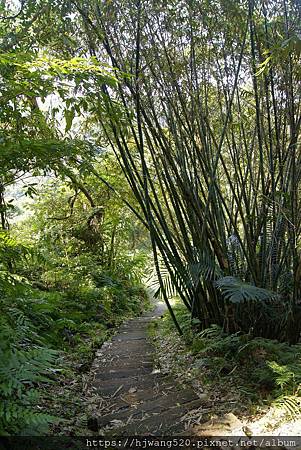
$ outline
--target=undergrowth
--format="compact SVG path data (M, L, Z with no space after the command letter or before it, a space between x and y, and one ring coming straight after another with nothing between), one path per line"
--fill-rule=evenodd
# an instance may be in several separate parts
M186 348L193 357L193 376L198 377L203 385L209 387L217 382L228 383L249 402L249 409L257 405L267 405L281 408L285 410L289 416L295 417L301 413L301 344L293 345L259 337L254 338L250 335L241 333L227 334L216 324L200 332L197 327L199 323L191 320L189 312L180 305L175 305L174 310L184 333ZM161 320L161 334L169 335L174 326L168 314L165 314Z
M77 398L69 398L71 404L66 406L66 398L70 397L68 391L68 386L73 384L80 375L88 370L93 359L95 352L125 317L139 313L148 301L142 287L128 285L112 277L99 287L93 282L71 287L62 293L55 291L46 292L33 288L23 280L6 274L1 280L0 287L2 295L0 305L0 435L39 435L51 432L48 426L57 427L60 422L74 416L74 408ZM63 386L63 393L57 398L58 389Z
M108 244L103 249L104 229L90 230L90 237L98 238L92 242L73 237L73 226L83 222L86 209L78 205L77 218L72 222L61 221L57 223L46 219L55 209L53 194L45 211L45 199L40 211L12 230L0 230L0 435L17 435L74 434L73 424L76 415L82 413L85 407L83 392L84 379L88 373L96 351L125 318L139 314L146 307L148 300L141 281L147 257L147 251L129 251L129 244L126 239L122 240L122 231L108 225L106 237Z

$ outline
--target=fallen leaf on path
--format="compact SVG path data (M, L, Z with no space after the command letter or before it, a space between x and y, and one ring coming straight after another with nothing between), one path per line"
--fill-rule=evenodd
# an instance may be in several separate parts
M123 425L124 423L122 420L114 419L110 421L110 424L113 425L120 426L118 425Z
M137 388L133 387L131 387L128 391L128 393L132 394L133 393L137 392Z
M134 404L138 403L138 401L135 395L133 394L129 394L130 393L126 394L122 395L124 396L120 396L120 399L126 403L130 405L134 405Z
M123 387L123 385L122 385L120 386L119 386L117 390L113 393L112 398L114 398L117 394Z

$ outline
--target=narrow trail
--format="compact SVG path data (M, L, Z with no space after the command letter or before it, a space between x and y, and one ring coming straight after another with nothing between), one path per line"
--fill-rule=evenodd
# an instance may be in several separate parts
M92 421L92 428L100 434L106 434L114 436L147 435L159 436L179 434L185 430L187 424L182 419L185 414L201 405L201 401L193 390L176 385L168 376L161 374L155 367L154 362L155 350L148 336L147 329L150 322L161 315L165 310L165 304L157 303L154 310L146 313L139 317L128 321L121 326L117 334L98 351L92 369L94 375L92 385L92 390L103 399L102 407Z

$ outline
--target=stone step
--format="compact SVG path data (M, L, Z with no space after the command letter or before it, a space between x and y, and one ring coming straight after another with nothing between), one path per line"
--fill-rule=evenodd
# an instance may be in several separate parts
M152 368L151 366L147 367L135 367L129 368L122 365L120 370L116 364L115 368L112 368L112 366L108 366L104 371L100 372L99 371L95 377L95 380L106 380L119 379L121 380L129 378L130 379L146 374L150 374L152 372Z
M145 339L140 339L138 343L137 339L129 340L122 345L120 343L116 338L110 345L106 346L103 350L99 350L96 355L102 356L100 355L116 354L121 355L133 352L134 355L137 351L141 353L146 352L152 353L154 349ZM124 341L126 339L121 339Z
M169 435L173 432L178 433L185 430L185 422L180 420L189 411L200 407L203 402L199 399L180 406L170 408L158 414L145 414L145 416L137 420L131 421L120 427L116 427L112 432L110 429L110 435L115 436L154 435L160 436Z
M161 304L155 311L149 312L138 318L130 320L122 325L116 335L98 351L92 369L94 373L93 387L95 393L106 399L105 404L107 413L101 415L96 412L94 416L89 418L88 423L92 431L102 430L101 433L118 436L143 435L170 435L174 431L178 434L185 429L185 424L181 419L190 410L200 407L202 402L191 389L180 389L170 378L154 370L154 346L149 342L148 333L148 326L151 321L162 314L164 308Z
M120 394L127 391L132 388L139 390L145 388L151 388L156 386L159 381L159 377L155 375L149 374L142 376L141 375L136 377L122 379L114 378L107 380L102 380L98 378L98 374L96 374L95 379L93 385L99 393L107 396L115 393L118 388L119 395Z
M106 362L102 365L101 366L97 366L98 370L103 371L107 371L114 370L116 371L121 368L122 369L130 369L128 370L135 369L142 369L153 368L153 361L149 360L150 361L142 361L138 359L134 359L129 357L128 358L124 358L121 363L120 359L114 359Z
M166 410L178 405L184 406L185 404L196 400L196 395L193 391L189 390L184 390L179 392L173 393L165 396L159 395L157 398L142 402L137 405L131 406L127 408L123 408L120 412L115 412L98 418L98 422L99 428L109 424L112 421L116 420L120 420L124 421L130 417L135 420L139 420L143 418L146 413L161 413Z

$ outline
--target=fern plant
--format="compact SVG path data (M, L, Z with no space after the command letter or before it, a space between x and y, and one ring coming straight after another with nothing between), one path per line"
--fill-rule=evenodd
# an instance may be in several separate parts
M38 411L37 406L39 395L39 388L41 384L51 382L49 375L55 371L55 363L58 353L42 345L37 333L37 329L21 310L14 304L18 299L6 301L2 299L0 305L1 314L0 321L0 435L34 435L39 434L46 430L49 423L56 419L51 416Z
M274 403L275 406L279 408L285 409L288 415L294 417L299 416L301 412L301 397L297 397L296 395L280 395Z

